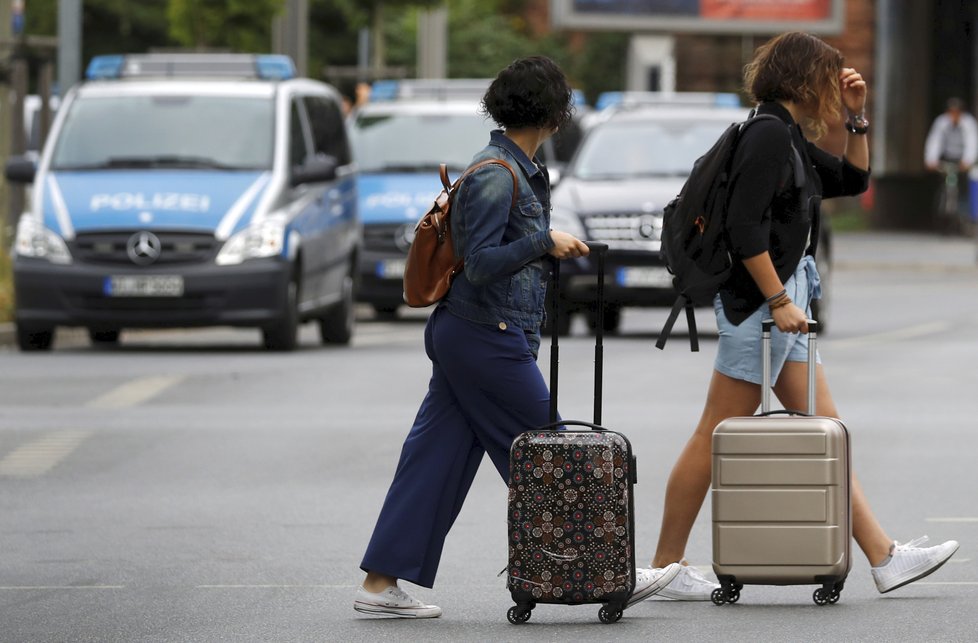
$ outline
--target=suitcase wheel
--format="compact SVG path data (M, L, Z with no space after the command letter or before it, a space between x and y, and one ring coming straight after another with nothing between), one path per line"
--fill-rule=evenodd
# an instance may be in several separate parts
M532 612L531 608L524 606L518 605L510 608L507 612L507 617L510 623L515 624L521 624L527 622L530 618Z
M825 588L818 588L813 593L813 600L817 605L821 606L829 604L835 604L840 599L840 591L837 589L830 590Z
M623 615L623 609L617 606L603 605L599 611L599 619L602 624L611 624L620 620Z
M715 605L722 605L725 603L736 603L740 597L740 589L737 587L730 586L728 587L721 587L714 590L711 594L711 599Z

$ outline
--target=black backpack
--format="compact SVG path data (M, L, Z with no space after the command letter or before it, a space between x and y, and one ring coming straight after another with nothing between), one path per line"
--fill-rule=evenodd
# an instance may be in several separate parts
M782 120L770 114L752 114L746 120L731 124L708 151L697 160L679 195L667 204L664 210L661 240L663 255L678 295L656 343L656 348L663 349L681 310L685 310L689 330L691 351L699 351L694 311L694 307L710 305L720 286L729 276L732 264L725 228L725 218L730 167L737 143L749 125L764 120Z

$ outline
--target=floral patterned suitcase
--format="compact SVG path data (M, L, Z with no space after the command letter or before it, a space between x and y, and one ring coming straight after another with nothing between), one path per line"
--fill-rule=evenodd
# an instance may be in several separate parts
M508 583L515 605L507 615L512 622L525 622L536 603L560 603L565 604L602 603L598 618L607 623L619 620L635 585L634 514L632 486L635 480L634 460L628 440L621 434L586 423L563 422L588 426L593 430L543 430L524 433L512 445L510 461Z
M557 420L557 367L559 360L558 332L552 332L550 385L551 401L551 424L519 435L511 446L508 521L509 556L506 570L511 597L516 604L506 614L513 624L525 623L538 603L574 604L601 604L598 617L604 624L619 621L635 586L634 521L633 485L636 481L636 466L630 443L623 435L601 427L603 289L605 244L589 243L592 255L597 255L598 265L594 422ZM559 280L559 262L555 262L551 295L555 297ZM554 330L560 326L552 319Z

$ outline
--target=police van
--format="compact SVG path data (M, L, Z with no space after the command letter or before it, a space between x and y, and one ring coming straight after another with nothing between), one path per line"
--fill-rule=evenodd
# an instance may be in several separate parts
M13 182L32 183L31 203L18 222L13 251L17 340L22 350L48 350L58 326L86 326L94 343L116 343L122 329L226 325L261 328L265 348L293 350L301 322L317 321L323 342L346 344L352 338L361 229L357 208L356 177L338 92L326 84L297 77L292 61L286 56L222 54L150 54L95 57L89 65L85 80L65 95L39 160L13 157L6 166L6 177Z
M474 155L488 143L490 131L498 127L479 110L482 98L492 79L420 80L380 81L374 83L369 102L358 111L351 124L351 138L359 167L358 190L364 235L364 250L361 256L359 300L372 306L379 316L393 318L403 303L403 274L406 257L418 220L430 207L441 188L438 172L439 164L445 163L453 180L465 170ZM547 140L538 153L553 177L570 157L580 136L579 125L569 122L556 137Z

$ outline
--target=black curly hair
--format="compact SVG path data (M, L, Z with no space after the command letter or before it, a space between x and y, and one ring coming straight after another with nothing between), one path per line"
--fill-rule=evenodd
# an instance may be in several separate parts
M532 56L515 60L498 74L482 99L482 111L504 129L514 129L524 127L559 128L570 119L573 113L572 91L565 75L552 60L544 56Z

